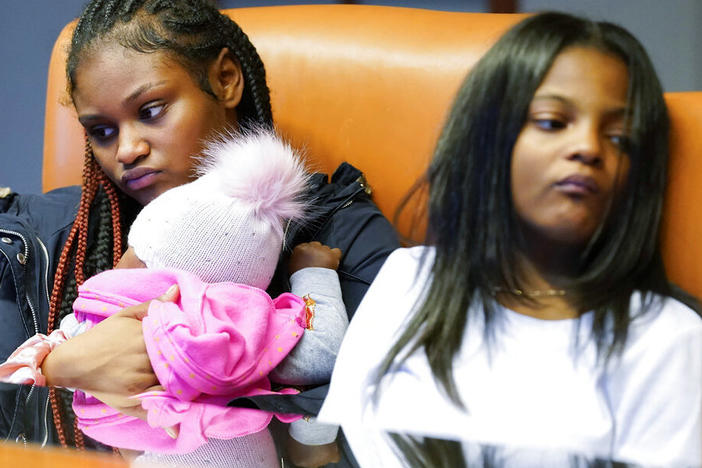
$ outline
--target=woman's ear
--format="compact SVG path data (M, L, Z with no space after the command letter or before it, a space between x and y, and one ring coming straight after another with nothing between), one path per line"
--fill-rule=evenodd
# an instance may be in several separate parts
M225 46L220 52L218 56L209 68L209 77L212 88L219 101L222 102L227 109L233 109L237 107L241 100L244 86L244 80L240 64L232 55L229 51Z

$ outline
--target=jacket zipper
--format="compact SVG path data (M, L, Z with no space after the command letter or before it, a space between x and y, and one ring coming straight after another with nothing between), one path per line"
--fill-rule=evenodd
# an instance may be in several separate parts
M0 233L5 233L18 236L22 239L24 247L24 251L25 265L29 260L29 249L27 239L23 235L18 232L0 229ZM32 318L34 326L35 334L39 333L38 320L34 306L29 298L29 294L25 293L25 299L26 299L32 314Z
M48 289L49 260L48 252L44 244L38 236L35 237L43 252L45 261L44 274L44 291L46 298L48 307L50 307L50 297ZM48 438L48 417L49 397L48 392L44 404L43 426L44 430L43 437L41 444L41 448L47 444Z
M27 448L27 441L25 436L22 433L18 435L15 440L15 443L19 443L21 440L25 448Z
M49 265L48 252L42 241L37 237L35 237L41 247L46 261L44 271L44 290L48 303L50 303L50 297L48 291L48 271ZM0 229L0 233L3 233L17 236L23 240L24 250L23 254L25 259L25 266L29 259L29 249L27 239L21 233L14 231ZM44 407L44 414L42 419L44 424L44 431L43 435L42 446L45 446L48 440L48 425L47 421L48 411L48 405L49 399L47 395ZM25 293L25 298L29 306L32 316L35 334L39 333L38 319L36 310L29 297L29 293ZM30 399L35 390L35 384L32 385L25 399L25 406L29 404ZM21 436L26 446L26 439L22 434Z
M48 418L49 398L48 393L46 399L44 406L44 415L43 419L44 425L44 434L41 446L42 447L46 446L46 445L48 441L48 435L49 431L48 426Z
M312 237L314 239L321 232L331 219L336 212L342 209L347 207L352 204L356 196L362 192L366 191L365 185L359 182L359 187L351 194L336 206L327 216L324 222L317 230Z
M372 193L372 189L367 183L365 178L362 173L354 182L358 183L358 188L348 197L333 210L329 216L330 218L338 211L351 205L358 194L363 191L370 196Z
M3 441L8 441L14 427L17 415L17 411L19 407L19 403L15 408L11 423L10 424L10 428L7 435ZM0 252L6 259L9 265L10 260L6 253L0 249ZM19 443L20 439L24 438L23 433L19 433L17 437L15 443ZM5 231L0 229L0 232L7 232ZM31 388L30 391L31 393Z
M48 252L44 244L38 236L36 238L43 252L45 261L44 276L44 291L47 301L47 305L51 304L50 303L50 297L48 289L48 285L49 263L49 257Z

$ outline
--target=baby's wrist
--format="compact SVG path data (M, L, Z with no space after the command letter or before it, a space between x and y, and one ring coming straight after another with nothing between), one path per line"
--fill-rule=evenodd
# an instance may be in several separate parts
M323 265L319 264L311 264L307 265L298 265L295 267L290 269L290 275L291 275L299 271L310 268L322 268L331 270L336 271L336 269L331 266L327 264Z
M289 276L291 292L301 297L311 292L313 298L326 297L341 297L339 278L338 273L334 270L326 268L313 267L309 267L300 270Z

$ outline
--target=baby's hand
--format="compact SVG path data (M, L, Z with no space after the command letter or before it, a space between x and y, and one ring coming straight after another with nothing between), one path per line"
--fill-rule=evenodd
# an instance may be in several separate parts
M301 243L294 248L289 262L289 272L291 275L302 268L312 267L328 268L336 271L339 265L342 253L340 249L336 248L331 248L316 241L306 243Z

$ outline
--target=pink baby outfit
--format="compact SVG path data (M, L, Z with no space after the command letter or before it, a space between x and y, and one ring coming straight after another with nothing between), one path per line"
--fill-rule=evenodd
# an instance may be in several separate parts
M139 395L143 408L148 411L148 423L120 413L84 392L76 391L73 406L81 430L90 437L112 446L165 453L187 453L206 443L208 438L228 439L260 431L270 423L271 414L257 410L223 406L233 397L273 393L267 375L294 347L304 332L305 303L298 297L287 292L273 300L263 291L254 287L229 282L206 284L192 274L178 270L120 269L106 271L87 280L79 289L79 295L74 304L76 319L94 324L124 308L158 297L174 284L180 287L180 300L176 303L152 302L143 323L144 339L154 371L165 391L149 392ZM179 424L179 437L173 440L161 428ZM298 415L277 415L284 423L299 419ZM278 393L295 393L294 389L286 389Z

